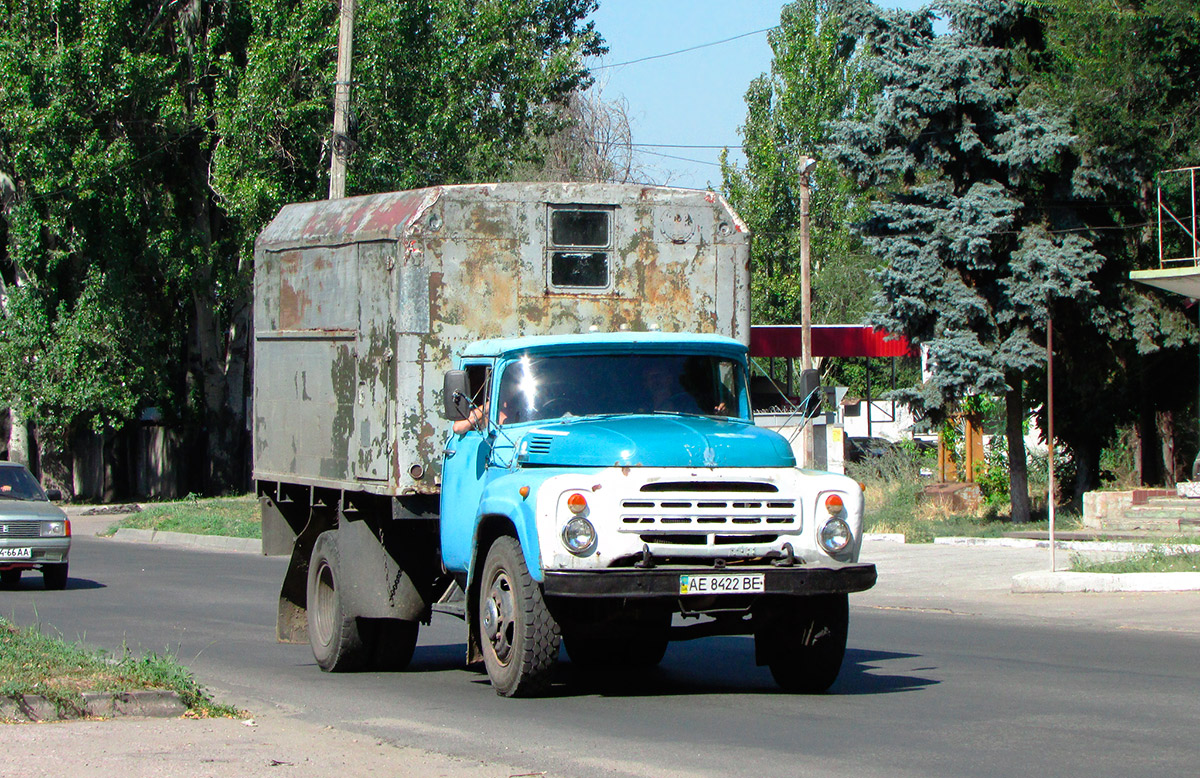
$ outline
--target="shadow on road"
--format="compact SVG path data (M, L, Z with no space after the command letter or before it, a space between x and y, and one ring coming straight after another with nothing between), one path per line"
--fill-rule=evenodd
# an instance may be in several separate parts
M34 572L23 576L15 586L0 587L0 592L27 591L47 592L43 584L39 573ZM67 579L66 590L90 590L106 588L105 584L89 579L72 577Z
M753 639L737 637L716 637L692 642L672 643L661 666L645 669L623 667L611 668L584 667L572 662L564 651L556 668L549 696L558 697L603 696L624 697L720 694L786 694L775 683L768 668L756 666ZM908 673L894 673L879 665L893 661L917 658L912 654L851 648L847 650L839 677L828 694L835 695L860 695L887 694L928 687L941 681ZM477 674L476 683L489 684L481 666L472 669L465 666L466 647L463 642L433 645L419 645L405 673L428 673L464 670Z

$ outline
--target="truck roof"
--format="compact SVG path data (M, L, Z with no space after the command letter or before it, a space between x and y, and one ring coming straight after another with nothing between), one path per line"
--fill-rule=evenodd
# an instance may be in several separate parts
M737 340L720 335L706 334L651 332L623 332L602 332L561 335L546 335L491 339L474 342L463 350L462 357L488 357L517 352L535 350L539 351L576 350L582 347L621 350L640 350L647 351L664 350L693 352L700 351L746 354L746 347Z
M344 244L357 241L396 240L403 238L439 200L466 202L551 202L581 205L614 203L651 205L664 204L699 206L717 204L725 211L733 233L745 238L747 228L721 196L712 191L637 184L611 184L543 182L527 183L499 183L451 185L285 205L255 241L258 250L284 250L307 246Z

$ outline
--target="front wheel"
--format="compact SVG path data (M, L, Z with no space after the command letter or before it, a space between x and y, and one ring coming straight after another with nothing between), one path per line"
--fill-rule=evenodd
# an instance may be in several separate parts
M0 588L9 589L16 589L19 585L22 573L22 569L13 569L9 570L0 571Z
M551 671L557 658L561 639L560 628L547 608L540 588L531 578L518 542L511 536L502 536L495 541L488 551L480 579L478 625L485 667L496 693L506 697L534 696L544 691L549 684Z
M755 638L759 664L767 664L776 682L787 691L795 693L818 694L826 691L837 679L844 657L848 628L848 598L845 593L798 598L781 607L772 608L769 614L756 615Z
M68 563L62 563L43 565L42 571L44 586L45 590L62 590L66 588L68 577Z
M318 536L310 558L307 586L307 615L310 644L318 666L327 672L345 672L362 668L369 659L369 647L360 629L360 620L346 612L340 589L341 562L338 551L336 531L330 530Z

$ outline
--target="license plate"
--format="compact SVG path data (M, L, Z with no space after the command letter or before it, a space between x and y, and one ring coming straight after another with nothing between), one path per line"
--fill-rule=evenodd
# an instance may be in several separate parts
M765 589L765 577L762 573L754 574L744 574L723 573L719 574L688 574L680 576L679 595L705 595L731 593L763 593Z
M0 548L0 559L30 559L32 556L32 549L28 547L8 547L6 548Z

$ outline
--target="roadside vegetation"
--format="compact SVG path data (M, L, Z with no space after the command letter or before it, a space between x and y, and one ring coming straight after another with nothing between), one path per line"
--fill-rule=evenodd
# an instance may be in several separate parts
M1013 523L1008 511L1007 478L995 478L988 469L981 473L979 481L984 499L978 510L953 511L942 505L921 501L921 489L933 482L932 472L936 467L936 454L932 452L917 452L912 446L900 445L882 455L860 463L847 463L845 472L865 486L864 531L871 533L901 533L909 543L928 543L940 536L999 537L1016 532L1047 532L1048 526L1043 499L1034 501L1036 521ZM1079 516L1069 511L1056 514L1056 529L1063 531L1079 529ZM1036 476L1039 470L1035 461L1030 468L1032 492L1045 487Z
M1100 562L1088 560L1079 555L1072 557L1071 568L1074 572L1106 573L1195 572L1200 572L1200 553L1176 553L1168 546L1154 548L1144 553L1117 560Z
M140 512L119 521L108 530L109 535L121 528L169 531L205 535L215 535L242 538L261 538L261 523L259 502L251 495L231 498L218 498L202 499L190 494L185 500L152 504Z
M19 627L0 616L0 697L38 695L47 698L61 714L82 714L84 710L83 692L122 692L153 689L176 691L192 717L233 717L240 714L236 708L215 702L213 698L173 656L153 654L137 657L127 652L120 657L42 633L34 627Z

